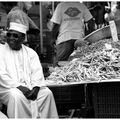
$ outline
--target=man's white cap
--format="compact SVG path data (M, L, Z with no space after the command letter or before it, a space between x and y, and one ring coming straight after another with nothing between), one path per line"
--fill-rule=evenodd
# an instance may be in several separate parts
M26 34L26 33L28 29L28 27L20 23L12 22L10 22L10 25L9 30L13 30Z

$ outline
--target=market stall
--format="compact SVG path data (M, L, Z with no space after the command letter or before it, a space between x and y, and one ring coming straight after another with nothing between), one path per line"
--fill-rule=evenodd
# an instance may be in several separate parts
M116 30L115 28L114 31L111 30L111 26L108 26L104 28L100 29L96 31L89 36L86 37L88 38L94 38L91 35L95 35L101 32L101 35L105 35L106 36L101 36L100 40L100 36L93 39L88 39L91 44L87 44L78 48L70 58L70 61L68 61L59 67L56 67L49 77L46 80L46 84L49 86L53 86L66 88L66 86L72 86L79 85L84 86L84 93L85 99L84 103L86 107L86 108L92 106L94 110L95 117L119 117L120 112L117 106L119 106L119 87L115 86L119 84L120 78L120 43L117 37L119 34L119 27L118 29L119 23ZM112 24L113 28L115 27L116 23L112 22L115 24ZM105 34L105 29L107 28L106 32L109 34ZM68 92L67 94L69 96L70 96ZM112 32L115 32L114 35ZM79 97L78 94L77 92L77 96ZM61 99L62 103L63 99ZM114 99L115 96L115 101Z
M88 117L103 118L111 118L109 117L120 118L120 92L119 94L120 88L119 86L120 82L120 42L118 41L120 33L120 21L115 21L115 25L111 24L95 31L84 38L85 41L90 42L84 46L81 46L81 42L77 41L75 44L76 49L72 55L70 56L69 61L59 62L60 67L56 67L51 73L50 76L46 77L46 84L52 91L54 95L59 115L68 115L67 118L74 117L78 117L78 118L82 117L86 118ZM40 60L46 63L46 61L51 63L50 60L51 55L50 52L51 49L49 45L49 41L51 37L50 31L43 26L47 23L42 20L44 20L43 14L46 18L47 14L43 11L47 11L44 5L40 3L34 7L35 11L32 10L32 12L38 12L36 16L32 16L34 20L38 23L40 30L40 36L33 36L32 39L36 43L34 48L33 41L31 42L32 46L37 52L40 56L41 54L46 55L46 59ZM0 31L0 39L4 40L3 39L3 31ZM71 110L78 111L78 114L74 116L74 111ZM90 115L88 115L89 109L90 111ZM47 65L43 63L42 65ZM6 107L4 111L6 112ZM69 115L69 110L71 111ZM40 16L40 20L38 19ZM54 3L53 8L54 10ZM112 25L112 30L111 28Z

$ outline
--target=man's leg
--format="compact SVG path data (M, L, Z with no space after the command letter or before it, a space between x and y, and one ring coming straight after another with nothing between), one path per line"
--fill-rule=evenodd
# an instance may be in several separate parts
M57 108L56 107L55 101L52 93L50 89L46 87L42 88L41 88L38 94L37 102L39 115L41 118L58 118Z
M69 57L72 53L74 50L74 44L76 40L70 40L68 41L67 41L57 45L56 47L57 53L57 57L58 61L67 61Z
M32 118L31 112L31 108L30 101L27 100L21 91L16 88L13 88L5 92L0 94L0 96L3 102L3 104L7 105L7 114L9 118Z

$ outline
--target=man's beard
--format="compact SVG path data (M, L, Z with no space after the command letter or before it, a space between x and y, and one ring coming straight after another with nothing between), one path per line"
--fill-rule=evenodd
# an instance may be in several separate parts
M22 47L21 42L16 41L12 40L7 40L7 42L9 46L12 50L16 50L17 51L21 49Z

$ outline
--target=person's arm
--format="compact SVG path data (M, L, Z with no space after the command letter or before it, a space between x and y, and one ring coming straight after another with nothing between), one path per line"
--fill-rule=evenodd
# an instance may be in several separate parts
M21 86L21 85L17 87L24 95L27 99L28 94L29 95L31 91L31 90L24 86Z
M92 19L94 18L90 19L91 20L87 21L88 27L88 34L89 34L95 30L95 21Z
M62 3L58 4L56 8L50 21L53 23L52 28L52 39L51 42L53 46L55 42L55 41L57 38L59 31L60 26L62 19L61 11L62 7L61 9L61 4Z
M87 23L87 29L88 27L87 31L87 34L85 35L89 34L95 30L95 22L92 15L87 7L83 4L82 8L83 6L83 16L85 24Z
M39 28L37 26L32 19L28 16L29 25L29 29L27 33L34 34L36 34L40 32Z
M54 45L56 40L59 33L59 29L60 25L56 23L53 23L52 34L51 45L53 46Z
M27 96L27 99L31 100L35 100L37 97L39 91L41 87L45 87L46 85L45 86L45 81L43 73L43 70L38 56L36 52L32 50L31 49L29 54L30 56L30 65L31 73L30 71L31 82L32 90L29 92L28 90L29 93L25 96Z
M35 100L37 97L38 93L40 89L40 87L41 87L45 86L44 79L44 77L42 67L38 56L36 52L30 49L29 48L30 52L29 54L30 56L30 65L31 73L30 71L31 82L32 90L30 90L27 88L23 86L16 87L18 88L18 89L22 91L26 98L30 100Z
M27 94L31 91L29 89L23 86L21 86L21 84L16 80L12 77L10 73L7 69L11 69L11 72L13 70L11 66L12 66L11 63L11 61L9 64L8 60L7 62L5 57L7 56L8 59L7 60L10 58L10 54L9 56L7 52L4 56L3 52L4 53L7 51L4 51L4 47L5 46L1 45L0 50L0 88L9 89L14 88L18 88L25 96L26 98L27 96Z
M31 84L32 88L37 87L35 86L40 87L46 86L45 85L45 81L44 77L43 70L40 60L36 52L32 50L31 50L29 54L30 56L30 67L31 71L30 75L31 79Z
M10 74L8 70L7 69L9 68L6 68L12 66L10 65L9 64L8 60L7 62L5 58L7 55L9 60L10 56L8 56L8 55L4 49L4 45L1 45L0 48L0 88L9 89L12 87L14 88L15 87L20 85L15 81L17 80L13 80L13 79ZM5 53L7 54L2 54Z

